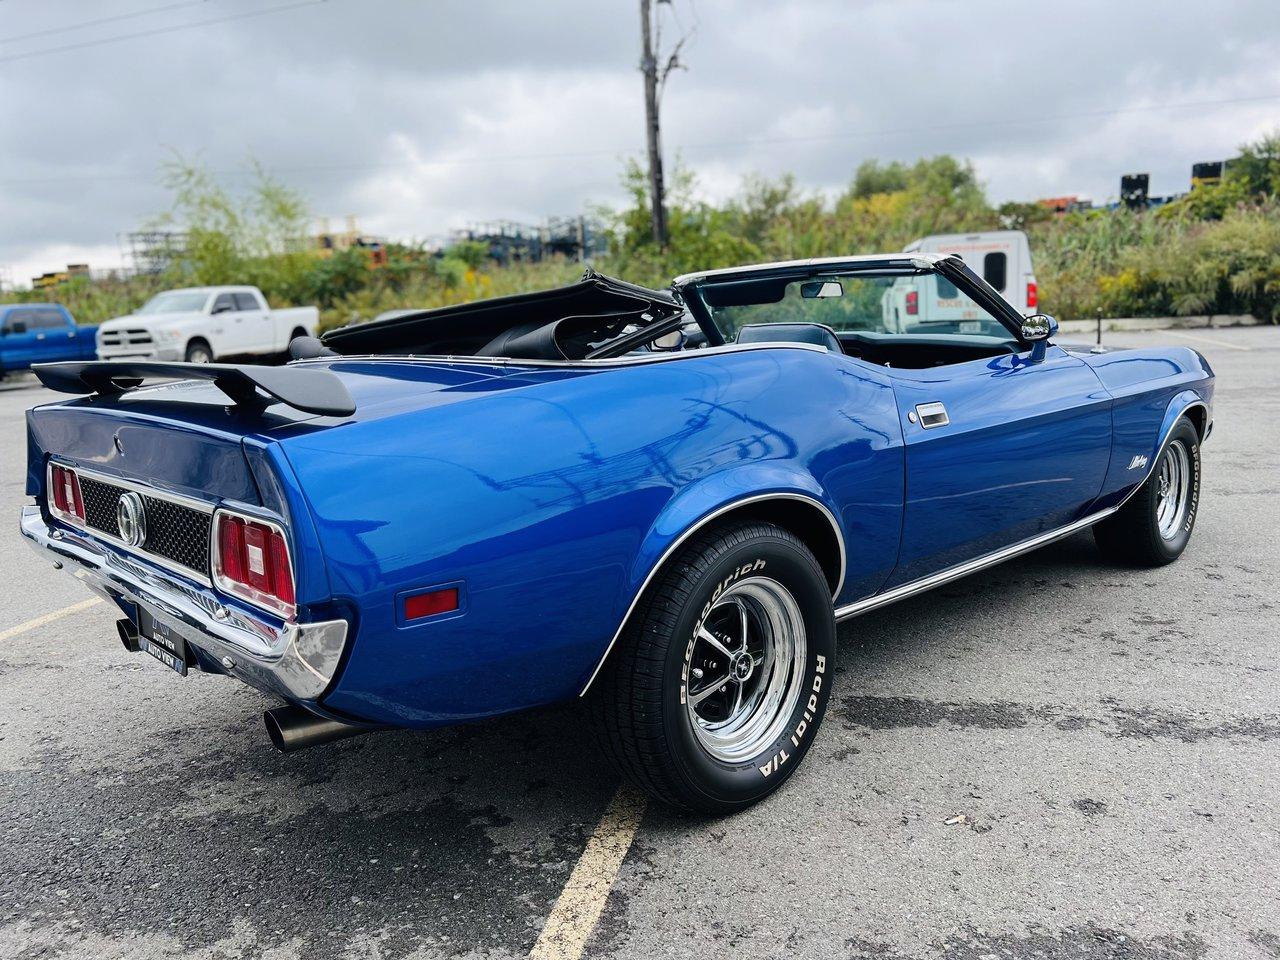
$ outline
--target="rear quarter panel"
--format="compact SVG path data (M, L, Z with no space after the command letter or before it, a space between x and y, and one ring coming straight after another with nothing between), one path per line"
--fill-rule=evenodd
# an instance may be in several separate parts
M456 402L289 437L282 442L315 519L335 598L359 611L359 627L348 662L325 702L330 708L371 721L426 726L503 713L574 697L590 677L641 584L668 545L701 516L746 495L791 491L817 498L839 517L851 549L846 591L871 591L885 579L895 560L901 519L902 451L891 388L880 374L852 378L828 354L802 349L768 349L728 353L598 371L542 370L460 385ZM397 620L397 597L446 584L461 586L462 610L408 625Z

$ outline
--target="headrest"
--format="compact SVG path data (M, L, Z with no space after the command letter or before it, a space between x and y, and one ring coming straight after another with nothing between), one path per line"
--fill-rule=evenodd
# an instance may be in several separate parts
M839 339L831 328L815 323L775 323L771 324L755 324L742 327L737 336L737 343L799 342L821 346L834 353L843 353Z
M288 350L290 359L295 360L309 359L339 356L336 352L328 348L318 339L308 336L294 338L290 343Z

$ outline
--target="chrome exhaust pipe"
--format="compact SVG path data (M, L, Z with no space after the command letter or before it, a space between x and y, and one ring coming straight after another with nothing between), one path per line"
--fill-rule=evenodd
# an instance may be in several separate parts
M263 717L267 732L273 744L279 751L287 753L371 732L371 728L341 722L321 717L297 706L287 705L265 711Z

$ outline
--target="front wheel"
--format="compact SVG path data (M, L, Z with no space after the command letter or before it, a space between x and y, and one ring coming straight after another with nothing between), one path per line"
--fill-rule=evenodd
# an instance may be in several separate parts
M197 339L190 342L187 347L185 353L185 361L191 363L209 363L213 362L213 354L211 348L205 341Z
M590 695L596 730L606 754L622 774L653 796L672 805L712 813L729 813L757 802L781 786L806 755L827 707L834 664L835 630L830 588L812 553L792 533L771 524L751 522L699 534L657 575L634 612Z
M1094 527L1095 540L1104 556L1114 561L1141 566L1160 566L1176 560L1186 548L1196 522L1201 478L1200 438L1197 429L1184 417L1175 426L1159 454L1149 476L1121 509Z

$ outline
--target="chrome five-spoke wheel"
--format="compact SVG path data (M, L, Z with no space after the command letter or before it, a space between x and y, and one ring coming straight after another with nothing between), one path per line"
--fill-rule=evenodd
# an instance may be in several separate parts
M760 575L741 579L721 593L698 628L684 686L684 700L696 737L709 754L727 763L738 763L756 756L782 733L801 695L807 648L804 618L793 595L778 582Z
M1181 440L1174 440L1164 451L1159 464L1156 515L1157 524L1161 538L1171 540L1176 536L1186 517L1190 500L1191 465L1187 448Z

